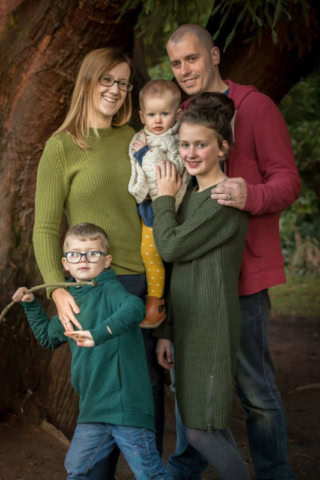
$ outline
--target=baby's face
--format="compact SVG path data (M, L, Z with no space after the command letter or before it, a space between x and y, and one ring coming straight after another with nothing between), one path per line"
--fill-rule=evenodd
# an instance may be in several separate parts
M177 113L179 106L178 106L170 93L161 97L155 97L147 96L144 99L144 106L143 111L139 111L141 120L148 130L150 132L156 135L161 135L167 131L175 124Z

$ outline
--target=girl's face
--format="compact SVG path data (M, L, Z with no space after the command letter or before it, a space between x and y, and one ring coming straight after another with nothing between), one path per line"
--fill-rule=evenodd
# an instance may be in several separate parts
M116 114L123 104L127 95L126 91L119 89L119 83L114 83L111 87L107 87L100 84L98 78L93 90L93 118L90 126L98 128L106 128L110 127L112 121L112 117ZM104 74L115 80L129 83L130 75L130 68L128 64L124 62L117 65Z
M198 178L214 175L220 171L220 162L224 155L224 153L219 146L218 140L215 131L203 125L187 123L182 123L179 132L179 146L181 159L187 170L190 175L200 177ZM223 143L223 148L228 148L228 142L224 140Z

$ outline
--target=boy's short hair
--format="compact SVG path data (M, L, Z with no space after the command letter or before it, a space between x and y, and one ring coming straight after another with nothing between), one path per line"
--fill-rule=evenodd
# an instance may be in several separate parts
M104 253L108 253L110 246L109 239L107 233L103 229L96 225L91 223L80 223L73 226L68 229L65 235L63 246L63 251L65 251L67 242L69 237L74 237L80 240L86 241L87 240L95 240L100 239L102 243L103 247L107 251Z
M176 104L177 109L179 108L181 101L181 93L179 88L176 83L169 80L161 79L157 79L155 80L151 80L144 85L139 94L139 98L140 108L142 111L144 108L144 100L147 96L151 96L162 97L169 92L172 96Z

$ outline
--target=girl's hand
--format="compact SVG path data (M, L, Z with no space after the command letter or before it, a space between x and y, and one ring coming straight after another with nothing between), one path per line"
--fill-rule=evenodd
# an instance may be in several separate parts
M160 365L164 368L169 370L174 367L174 362L173 364L172 358L171 341L167 339L158 339L156 350L157 360Z
M67 331L66 330L65 335L75 340L78 346L83 347L94 347L95 345L93 338L89 330L86 331Z
M157 166L157 176L158 196L168 195L171 196L176 196L177 193L181 185L181 176L178 174L174 164L169 161L163 161L160 166Z
M78 314L80 311L72 295L66 290L62 288L59 288L54 290L52 294L52 298L54 301L57 308L59 319L67 332L74 331L74 325L80 330L82 330L82 326L77 319L74 314Z
M27 293L28 289L25 287L20 287L14 294L11 299L15 302L22 302L20 301L27 302L33 302L34 298L34 295L31 293Z

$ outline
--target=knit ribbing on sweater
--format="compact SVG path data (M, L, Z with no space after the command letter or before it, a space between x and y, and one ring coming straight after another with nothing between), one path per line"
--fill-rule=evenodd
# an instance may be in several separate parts
M242 255L247 228L247 214L236 209L222 206L210 198L210 188L202 192L189 189L177 214L174 210L174 197L164 196L160 197L153 202L155 216L154 225L154 235L157 246L164 260L174 263L171 278L167 321L157 329L156 336L160 338L169 338L174 342L175 354L176 392L179 409L183 423L186 427L206 430L227 428L232 405L235 362L240 339L240 308L237 288Z
M48 140L39 164L35 204L35 223L33 239L36 259L44 280L48 283L62 281L64 277L61 262L60 229L63 212L65 211L70 226L83 222L89 222L98 225L108 233L110 240L110 252L113 256L112 267L117 274L139 274L145 271L140 255L141 227L135 200L128 192L127 187L130 175L130 163L128 153L128 146L134 132L130 127L112 128L98 129L99 139L91 131L88 140L90 148L87 152L75 144L70 136L64 133L52 137Z

